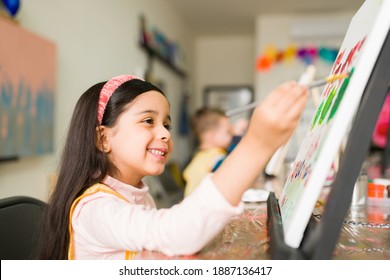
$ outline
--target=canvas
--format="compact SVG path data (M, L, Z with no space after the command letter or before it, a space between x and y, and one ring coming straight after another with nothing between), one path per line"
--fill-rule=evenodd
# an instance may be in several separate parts
M390 18L388 14L390 10L390 0L367 0L352 19L330 74L348 73L350 77L327 84L322 93L320 102L309 126L305 137L287 179L279 200L279 204L283 225L285 243L294 248L298 248L309 220L318 198L342 143L348 135L349 129L353 121L366 85L390 27Z
M56 67L55 63L56 55L56 48L53 43L22 28L14 21L0 17L0 160L15 157L21 157L44 154L53 151L54 121L54 100Z

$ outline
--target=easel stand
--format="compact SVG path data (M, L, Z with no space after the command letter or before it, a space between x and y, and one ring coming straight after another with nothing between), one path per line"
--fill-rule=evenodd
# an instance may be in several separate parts
M359 175L363 162L366 158L374 128L382 106L387 94L390 81L390 35L388 33L365 89L364 90L361 102L350 131L346 147L340 159L340 166L332 185L324 211L320 220L316 222L313 217L306 228L304 236L299 248L291 248L284 242L283 225L280 213L277 199L273 193L269 196L267 203L268 217L267 221L268 227L268 234L270 238L270 254L272 259L331 259L346 215L349 209L355 183Z

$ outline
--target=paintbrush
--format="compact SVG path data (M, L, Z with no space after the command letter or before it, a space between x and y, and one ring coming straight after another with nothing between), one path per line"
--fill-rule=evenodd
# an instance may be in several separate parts
M319 87L335 81L338 80L346 78L350 75L346 73L343 74L338 74L330 76L326 78L314 81L308 84L308 88L310 89ZM226 111L226 116L230 117L230 116L238 114L254 108L260 103L257 101L254 102L246 105L230 110Z
M335 81L341 79L347 78L350 75L346 73L342 73L344 74L339 74L333 75L321 80L314 81L308 85L308 87L309 89L319 87Z

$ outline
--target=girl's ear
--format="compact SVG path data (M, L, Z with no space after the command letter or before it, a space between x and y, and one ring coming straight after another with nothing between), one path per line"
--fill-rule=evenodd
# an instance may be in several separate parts
M101 151L101 152L108 153L111 151L111 147L108 140L108 131L107 127L103 126L100 126L96 127L96 141L95 141L97 149Z

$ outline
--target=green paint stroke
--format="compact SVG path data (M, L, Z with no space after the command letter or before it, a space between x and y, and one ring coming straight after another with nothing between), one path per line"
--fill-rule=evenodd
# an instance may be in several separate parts
M314 128L321 113L322 109L324 105L324 100L323 100L317 110L315 116L311 125L311 131Z
M337 92L336 87L334 87L330 92L326 101L324 105L318 122L320 126L322 124L326 117L328 112L330 109L334 98Z
M352 68L347 78L345 78L339 90L339 92L335 101L332 107L330 115L328 120L326 121L328 122L333 118L337 111L345 92L347 88L351 77L354 71L354 68Z

